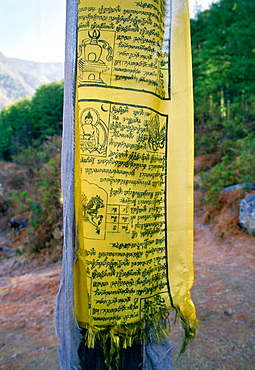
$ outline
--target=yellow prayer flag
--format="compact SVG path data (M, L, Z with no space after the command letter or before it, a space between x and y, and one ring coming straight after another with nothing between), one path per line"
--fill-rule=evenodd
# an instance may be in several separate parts
M117 347L132 345L134 338L144 343L147 331L153 331L156 336L166 335L163 322L169 309L175 309L181 319L188 336L193 336L196 323L195 309L190 297L190 291L193 281L193 112L191 54L188 5L186 0L151 0L141 1L127 0L95 1L80 0L78 4L75 134L75 205L77 244L77 256L74 266L74 300L76 317L80 327L88 328L88 345L93 347L95 339L106 333L111 337Z

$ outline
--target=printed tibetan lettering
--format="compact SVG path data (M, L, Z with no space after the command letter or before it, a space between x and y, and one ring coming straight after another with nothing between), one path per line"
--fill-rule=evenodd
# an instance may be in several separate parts
M121 317L124 322L140 319L142 314L141 306L143 301L168 290L166 268L166 229L165 198L166 186L165 182L167 147L166 137L167 127L167 117L150 109L136 106L81 100L78 105L79 117L79 140L81 183L81 204L83 223L84 249L79 252L86 260L86 275L90 285L89 289L90 309L92 319L98 324L105 325L116 314L121 313ZM120 304L124 294L130 304ZM132 308L133 315L129 316ZM114 320L118 320L118 314Z
M127 0L120 5L110 6L101 5L93 7L85 7L80 4L78 12L78 81L80 85L97 85L142 91L154 94L164 99L170 99L170 11L169 0L165 1L160 0L155 5L155 1L149 0L145 2L139 1Z

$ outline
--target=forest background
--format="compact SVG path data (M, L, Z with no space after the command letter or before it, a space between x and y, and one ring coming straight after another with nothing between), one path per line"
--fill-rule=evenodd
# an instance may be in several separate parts
M194 86L195 123L195 134L196 178L195 187L202 190L202 202L204 209L204 221L216 224L215 230L219 237L225 237L228 232L241 232L238 222L237 211L241 198L250 193L249 184L255 184L255 123L255 44L254 40L255 28L255 2L250 0L221 0L211 5L208 10L198 12L195 18L191 21ZM41 85L31 99L27 98L2 109L0 113L0 151L1 185L0 204L1 230L7 230L12 217L29 220L26 232L22 233L22 243L17 246L16 253L27 255L50 255L56 259L60 258L62 241L62 204L60 184L60 164L63 98L63 81ZM247 185L233 195L223 196L222 189L241 182ZM226 211L227 206L228 217L221 217L221 213Z

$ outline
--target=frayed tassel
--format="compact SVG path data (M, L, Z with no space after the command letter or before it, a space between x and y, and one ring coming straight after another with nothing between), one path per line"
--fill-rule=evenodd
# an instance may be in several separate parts
M114 326L90 326L83 323L79 323L85 328L84 344L89 348L94 348L97 341L102 347L106 365L109 370L115 370L119 369L120 361L120 351L136 344L142 346L143 350L143 363L139 368L146 370L172 370L172 358L171 354L173 347L169 339L170 329L169 315L170 311L166 306L163 300L159 296L155 296L153 301L144 308L144 319L133 323L127 324L120 321ZM192 323L181 313L180 309L175 308L176 316L182 325L185 333L180 355L184 352L190 340L194 338L197 325L197 322Z
M196 332L196 328L199 328L199 324L197 320L192 324L190 322L181 312L179 309L176 309L176 318L178 318L184 330L184 337L181 350L180 351L178 358L186 351L187 346L191 340L195 338Z

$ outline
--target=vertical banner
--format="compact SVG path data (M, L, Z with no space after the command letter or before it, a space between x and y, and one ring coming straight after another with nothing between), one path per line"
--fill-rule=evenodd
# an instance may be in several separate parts
M75 311L79 325L89 329L92 344L94 333L110 327L116 332L126 328L128 337L128 326L136 324L139 331L145 320L152 322L159 320L164 308L176 308L192 324L195 320L194 307L190 299L189 292L193 279L192 256L193 212L192 186L193 156L193 123L191 64L188 11L186 1L174 0L144 1L124 0L108 1L94 0L93 5L86 0L79 0L78 12L77 73L77 95L75 154L75 202L79 247L75 264Z
M175 309L184 327L187 337L194 335L196 323L195 309L190 297L190 291L193 281L193 110L191 52L188 5L186 0L151 0L143 1L125 0L95 1L79 0L77 14L76 104L72 106L75 111L74 193L75 225L77 238L74 268L74 305L76 318L79 326L88 330L87 345L93 347L96 339L108 336L116 348L131 346L134 340L144 344L147 334L153 332L157 338L166 334L164 320L171 309Z

